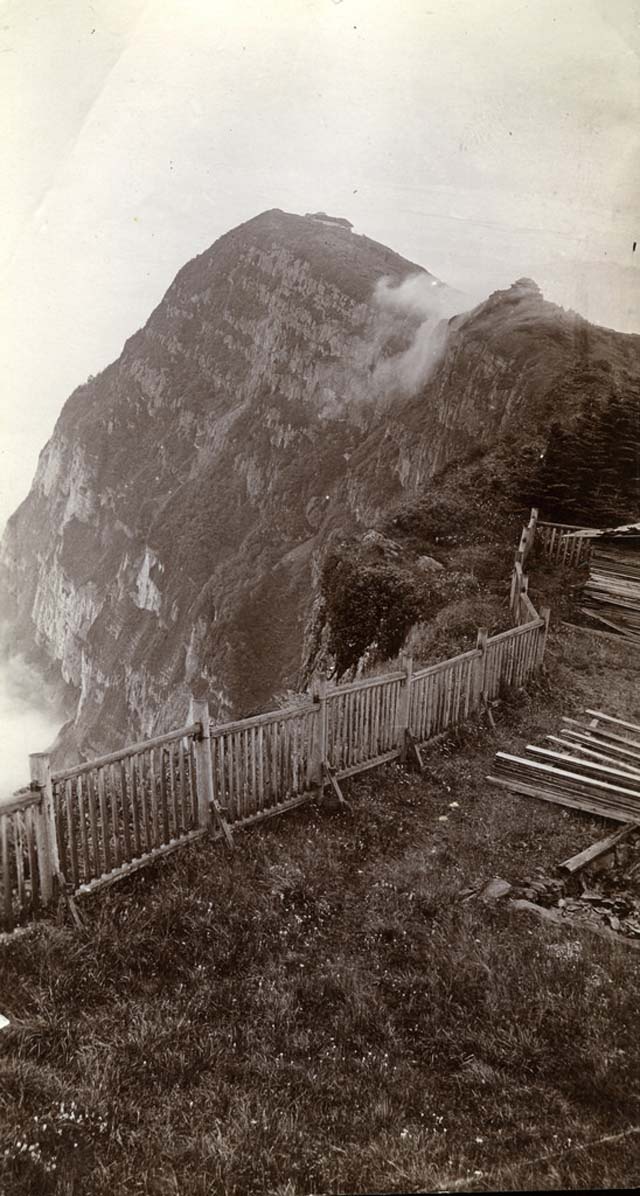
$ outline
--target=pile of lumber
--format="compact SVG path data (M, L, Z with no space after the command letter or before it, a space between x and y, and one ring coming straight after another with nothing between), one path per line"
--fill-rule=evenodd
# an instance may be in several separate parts
M601 625L640 645L640 549L630 544L626 545L600 545L591 557L589 577L582 591L582 611Z
M640 726L599 711L587 710L581 719L564 717L560 735L547 735L547 746L527 745L525 755L521 757L502 752L497 753L493 774L486 778L492 783L518 794L536 798L624 823L640 822Z

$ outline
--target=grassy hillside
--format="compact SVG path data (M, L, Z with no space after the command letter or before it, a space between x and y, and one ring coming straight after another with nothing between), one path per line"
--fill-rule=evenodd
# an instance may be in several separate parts
M640 1179L637 1135L603 1142L640 1124L640 1047L635 1029L640 1011L640 961L635 953L467 897L474 886L496 874L514 881L548 868L603 833L604 822L491 790L484 780L495 751L542 735L563 714L598 703L638 719L639 658L606 641L556 630L549 644L549 672L537 691L500 709L496 733L481 724L433 750L423 779L392 767L351 783L352 813L342 816L310 808L239 837L234 856L209 843L191 849L84 904L85 932L59 925L1 946L0 1007L13 1021L0 1037L0 1190L7 1193L186 1194L261 1192L289 1196L312 1192L627 1187Z

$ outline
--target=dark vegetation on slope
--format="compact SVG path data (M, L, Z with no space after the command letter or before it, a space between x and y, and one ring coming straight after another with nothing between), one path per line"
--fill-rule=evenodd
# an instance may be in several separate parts
M471 463L452 466L415 496L390 509L376 531L337 540L324 557L319 582L320 595L311 640L313 651L306 670L309 677L318 666L329 664L337 676L353 671L365 656L369 667L395 656L405 644L419 663L430 663L474 646L479 625L494 632L509 626L507 599L514 552L522 522L528 518L526 499L532 489L540 458L539 444L519 446L510 441Z
M554 392L556 405L566 416L532 438L513 433L491 452L478 452L475 460L452 464L414 496L390 508L379 524L380 538L370 543L367 536L342 540L326 555L320 577L321 603L316 612L315 645L323 643L317 625L326 627L324 645L338 675L354 670L365 655L371 663L396 656L413 626L408 645L426 663L472 646L480 622L494 632L506 626L505 594L519 528L533 505L552 521L606 526L640 518L640 388L624 374L619 384L613 382L611 365L600 360L568 374ZM427 555L443 566L443 572L421 572L420 557Z
M84 904L87 931L53 928L1 946L0 1007L13 1021L0 1040L0 1176L10 1196L150 1196L261 1193L288 1196L317 1192L442 1190L461 1178L467 1190L618 1188L638 1183L637 1138L590 1146L602 1137L639 1125L640 1045L634 1028L640 1015L640 962L634 953L464 898L492 874L516 881L554 864L611 829L600 821L489 790L484 780L496 748L516 748L552 729L560 714L602 703L638 719L638 663L617 646L563 633L552 633L548 677L537 692L500 708L497 735L483 724L436 748L421 780L394 767L351 783L352 813L344 817L310 809L239 837L234 857L213 843L193 848Z
M618 395L605 386L596 399L585 398L577 420L570 425L554 422L551 427L547 451L535 482L533 496L551 521L609 526L640 518L640 390L636 387Z

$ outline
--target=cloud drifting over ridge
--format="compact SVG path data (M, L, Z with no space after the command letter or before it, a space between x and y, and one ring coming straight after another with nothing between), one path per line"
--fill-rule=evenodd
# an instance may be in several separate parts
M415 273L396 286L387 278L379 279L374 294L374 302L380 310L388 315L397 334L402 328L406 336L413 329L410 343L403 351L391 356L381 356L375 365L373 379L376 392L414 394L425 384L444 352L448 334L448 321L454 316L471 308L473 302L460 292L454 291L426 273Z

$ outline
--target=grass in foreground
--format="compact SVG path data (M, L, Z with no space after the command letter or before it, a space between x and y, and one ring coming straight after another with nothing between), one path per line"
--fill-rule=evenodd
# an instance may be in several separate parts
M294 1196L304 1193L432 1190L456 1185L459 1190L630 1186L640 1176L639 1135L585 1146L640 1125L640 963L634 954L586 935L579 937L465 897L471 887L495 873L513 881L560 860L599 836L605 823L490 790L483 779L497 746L516 746L548 729L575 704L632 710L640 662L622 658L622 649L575 635L555 641L553 673L540 692L505 709L496 735L471 727L456 747L443 745L429 757L428 775L420 779L393 768L363 777L351 785L352 815L332 815L312 808L240 836L232 858L218 844L201 844L85 903L86 933L50 927L1 947L0 1007L14 1022L0 1039L0 1190L9 1194L261 1193Z

